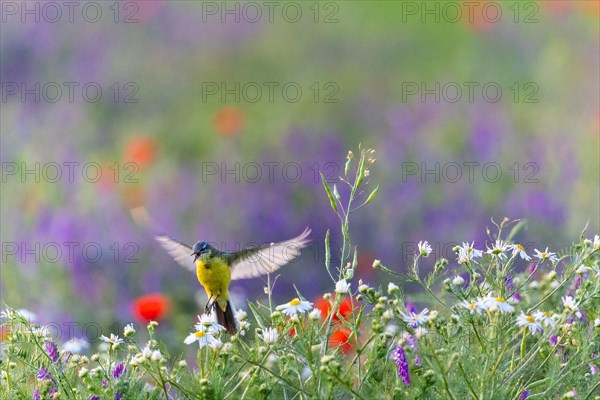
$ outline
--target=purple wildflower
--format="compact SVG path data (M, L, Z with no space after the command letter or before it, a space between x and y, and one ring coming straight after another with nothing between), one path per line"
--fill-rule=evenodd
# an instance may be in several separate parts
M529 396L529 390L524 390L519 397L519 400L526 400Z
M512 292L514 289L513 275L507 275L505 278L505 287L509 290L507 291Z
M406 305L406 309L408 313L417 313L416 307L411 303L407 303Z
M59 354L56 345L52 342L47 341L49 342L45 342L44 347L46 352L50 358L52 362L56 362L59 358Z
M42 368L37 372L36 377L38 381L41 381L47 379L51 379L51 377L47 370L48 369Z
M393 354L393 358L395 359L398 370L398 376L401 377L402 381L406 386L410 386L410 381L408 365L407 359L403 349L400 345L395 350Z
M595 375L598 374L598 368L595 364L591 363L589 363L589 366L591 375Z
M558 342L558 336L554 335L549 337L549 342L552 346L556 346Z
M32 399L35 400L40 400L41 396L40 395L40 391L41 390L37 389L33 392L32 397Z
M103 388L109 387L108 386L108 382L104 377L102 380L102 384Z
M114 397L114 400L121 400L122 398L122 394L118 392L117 392Z
M93 395L87 400L100 400L100 397L95 395Z
M414 359L414 362L416 366L421 366L421 361L419 356L417 354Z
M113 370L112 374L114 379L118 379L125 371L125 367L123 361L116 365L116 366Z

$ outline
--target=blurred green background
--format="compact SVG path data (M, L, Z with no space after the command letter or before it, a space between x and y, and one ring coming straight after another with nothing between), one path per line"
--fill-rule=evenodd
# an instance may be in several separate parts
M2 105L1 118L1 298L9 305L34 311L41 322L98 322L104 328L154 314L162 321L162 335L178 344L206 300L194 278L175 263L131 217L130 209L144 206L160 230L189 244L203 239L231 249L247 244L285 240L311 226L314 243L298 261L282 270L273 294L277 301L288 301L296 286L309 300L332 288L323 269L325 229L332 228L332 242L339 243L337 219L330 209L318 172L339 185L347 151L361 145L378 150L370 185L382 185L378 198L353 216L352 235L360 254L358 277L375 284L382 278L370 268L375 257L394 270L403 271L419 240L430 240L436 257L448 256L454 269L453 243L469 240L485 246L490 218L528 219L527 229L519 235L530 253L543 246L555 251L572 242L589 221L589 233L600 231L599 64L599 1L501 1L501 16L496 14L498 2L467 2L406 1L290 2L147 2L98 3L101 17L83 1L74 11L72 23L63 4L61 18L43 3L28 2L34 14L24 13L22 2L3 2L1 50ZM262 279L234 283L231 287L238 304L264 296ZM74 82L71 100L66 82Z

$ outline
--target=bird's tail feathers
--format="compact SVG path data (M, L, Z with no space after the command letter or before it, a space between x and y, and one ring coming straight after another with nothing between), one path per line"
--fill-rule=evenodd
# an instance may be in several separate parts
M218 304L213 309L211 312L213 319L216 315L216 321L225 328L228 333L232 335L236 333L238 329L238 325L237 321L235 317L235 309L231 300L228 300L225 312L220 308Z

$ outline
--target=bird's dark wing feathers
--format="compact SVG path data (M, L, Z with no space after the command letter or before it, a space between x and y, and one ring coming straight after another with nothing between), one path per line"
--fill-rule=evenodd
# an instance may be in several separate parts
M289 240L259 247L245 249L234 253L223 253L226 260L232 269L231 276L231 280L252 278L274 272L284 265L290 262L300 254L301 249L305 247L310 241L308 237L311 231L308 227L298 236Z
M193 261L192 252L194 251L187 245L169 237L165 235L159 235L155 237L155 238L164 249L181 265L191 271L195 272L195 264Z

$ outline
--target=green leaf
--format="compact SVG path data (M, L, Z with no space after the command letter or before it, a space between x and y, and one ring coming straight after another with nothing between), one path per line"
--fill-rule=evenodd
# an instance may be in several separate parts
M329 186L324 177L322 173L320 173L321 178L325 189L327 193L332 209L337 213L338 209L336 204L335 199Z
M266 325L259 311L254 304L249 301L248 300L248 305L253 314L256 321L259 326L263 329L267 326Z
M330 264L331 258L330 243L329 239L330 235L330 231L329 228L326 232L325 239L325 266L327 271L332 279L333 280L335 281L330 271Z
M512 240L516 235L526 224L526 220L521 220L512 228L506 239L507 240Z
M357 172L357 179L355 183L355 189L358 189L363 181L366 167L365 166L365 155L362 151L361 156L359 163L359 166Z
M364 204L366 205L367 204L373 200L377 195L379 190L379 185L377 185L377 186L370 194Z
M347 178L348 178L349 169L351 164L352 156L351 156L349 157L348 157L346 162L345 165L344 171L346 179Z
M335 198L339 201L341 198L337 189L337 187L334 183L333 192L333 194Z

